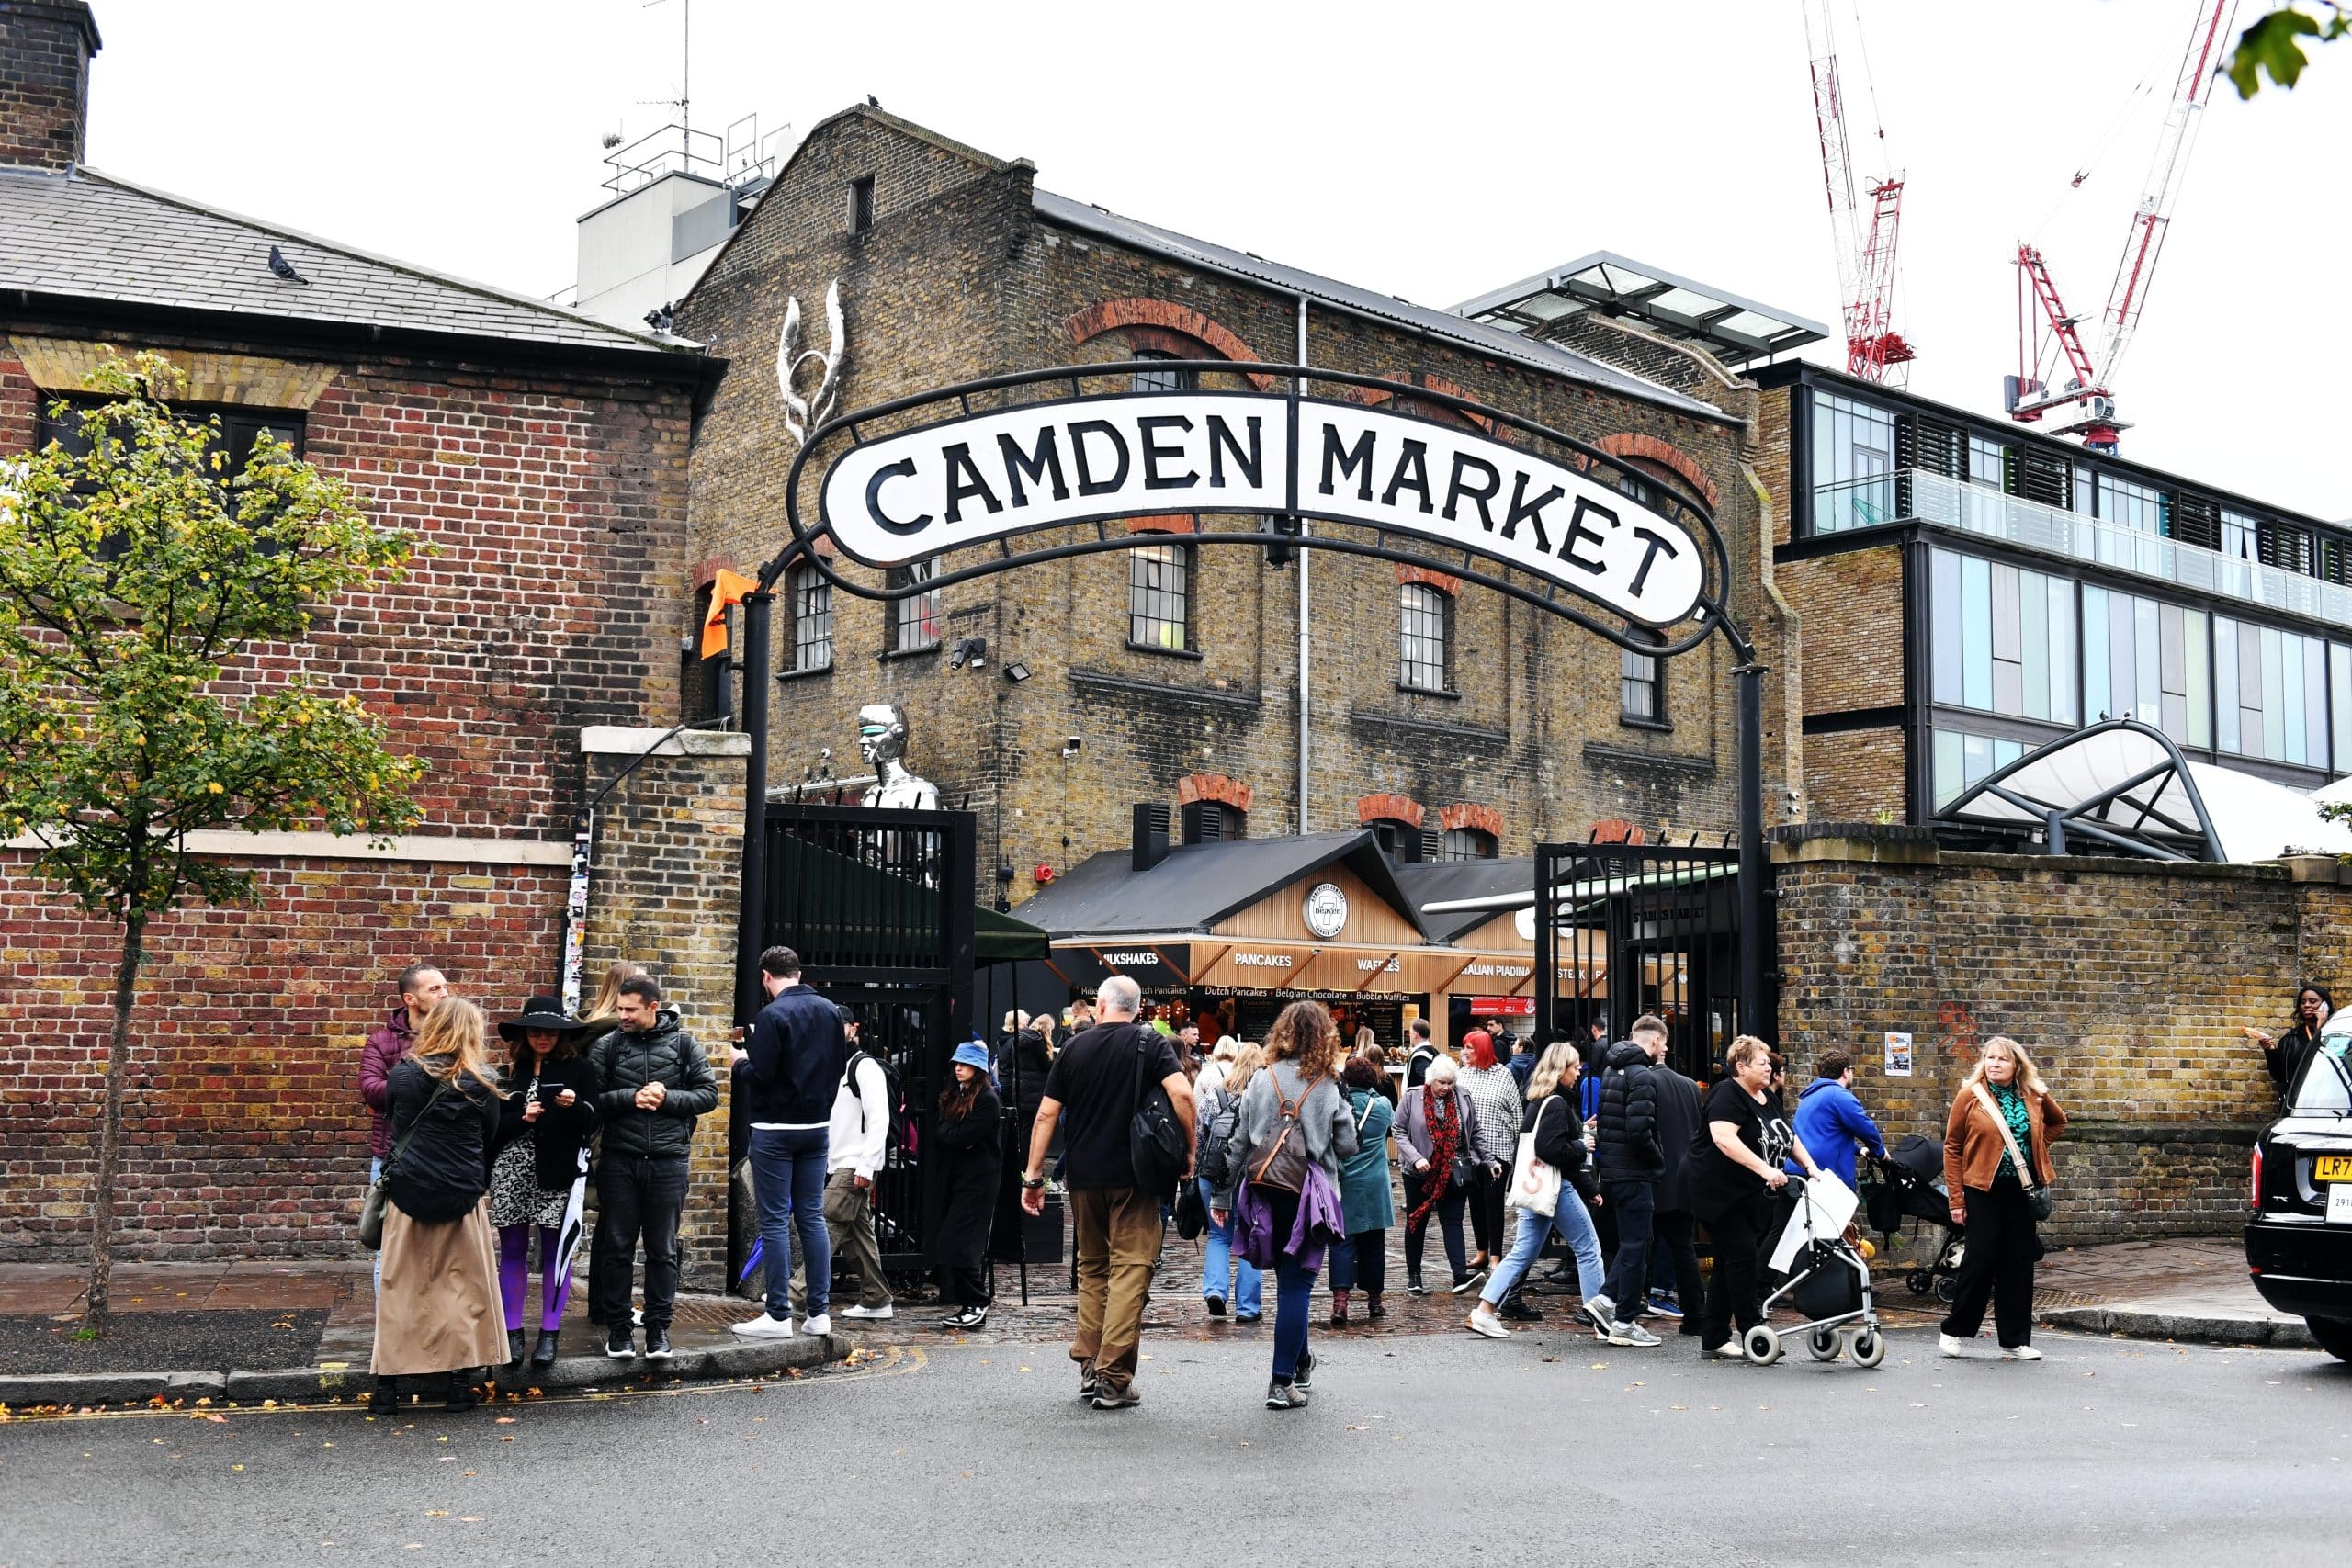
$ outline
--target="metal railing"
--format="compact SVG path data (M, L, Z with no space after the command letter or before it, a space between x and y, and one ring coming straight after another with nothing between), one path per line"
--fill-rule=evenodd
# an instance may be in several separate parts
M2045 553L2106 567L2337 626L2352 626L2352 588L2026 500L1925 470L1902 469L1815 489L1811 523L1814 535L1827 535L1909 521L2003 540Z

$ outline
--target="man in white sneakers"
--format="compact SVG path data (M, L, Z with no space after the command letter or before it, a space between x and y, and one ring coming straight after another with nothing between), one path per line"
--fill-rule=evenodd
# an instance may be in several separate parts
M855 1300L840 1313L844 1319L879 1321L894 1317L892 1295L881 1265L874 1208L876 1174L886 1158L892 1111L890 1083L881 1061L852 1040L847 1068L835 1096L831 1118L824 1214L836 1258L845 1256L854 1274ZM796 1303L806 1299L805 1259L796 1254L791 1291Z
M801 964L791 948L769 948L761 957L763 987L770 999L750 1026L745 1048L735 1051L740 1109L751 1125L749 1157L759 1211L766 1302L763 1316L732 1325L736 1334L751 1337L784 1337L794 1334L790 1259L795 1232L808 1263L807 1318L800 1331L813 1336L830 1333L829 1299L832 1248L824 1212L831 1126L848 1060L840 1010L800 982Z

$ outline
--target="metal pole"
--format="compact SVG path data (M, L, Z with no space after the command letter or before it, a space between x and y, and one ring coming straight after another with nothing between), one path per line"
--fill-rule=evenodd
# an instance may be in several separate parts
M769 730L772 592L757 591L742 599L745 649L741 710L750 749L746 761L741 879L739 900L735 1024L747 1025L759 1010L758 962L763 944L766 878L764 862Z
M1766 886L1770 870L1765 850L1761 754L1762 665L1756 660L1753 646L1724 625L1740 662L1736 669L1737 694L1739 978L1742 1030L1777 1043L1777 1017L1769 988L1777 968L1776 939L1768 912Z
M1297 709L1298 832L1303 836L1309 832L1310 768L1310 684L1311 664L1310 615L1310 581L1312 552L1303 547L1309 528L1304 514L1294 517L1301 545L1295 551L1297 567ZM1302 367L1307 365L1307 299L1303 293L1297 299L1295 363ZM1294 399L1305 393L1304 377L1294 378ZM1297 472L1301 462L1295 450L1290 455L1293 472ZM1296 421L1292 422L1295 440Z

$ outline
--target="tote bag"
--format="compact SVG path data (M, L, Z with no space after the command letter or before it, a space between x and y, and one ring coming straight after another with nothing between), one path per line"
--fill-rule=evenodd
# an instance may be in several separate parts
M1544 1116L1559 1096L1546 1097L1538 1111L1535 1127L1519 1135L1510 1184L1505 1197L1506 1207L1519 1208L1547 1216L1556 1213L1563 1179L1558 1169L1535 1155L1536 1135Z

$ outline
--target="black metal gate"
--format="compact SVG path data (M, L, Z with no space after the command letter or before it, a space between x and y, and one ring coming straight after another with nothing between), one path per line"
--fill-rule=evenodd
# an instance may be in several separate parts
M1654 1012L1669 1025L1670 1066L1702 1081L1714 1077L1725 1046L1740 1032L1772 1037L1772 998L1743 998L1739 993L1741 940L1738 851L1728 847L1589 843L1538 845L1535 854L1538 1039L1563 1034L1581 1040L1589 1022L1601 1021L1611 1040L1623 1039L1636 1017ZM1757 940L1772 942L1770 926Z
M934 1109L955 1044L972 1036L973 1014L975 818L970 813L773 803L767 808L762 943L791 946L802 960L804 982L850 1010L862 1045L888 1062L904 1089L912 1120L911 1148L893 1151L876 1179L877 1232L886 1270L910 1276L922 1269L928 1188L935 1172L925 1164ZM729 1277L741 1273L743 1259L736 1258Z

